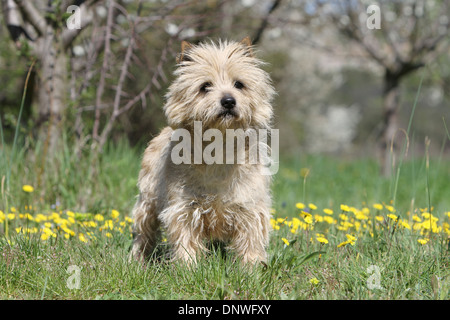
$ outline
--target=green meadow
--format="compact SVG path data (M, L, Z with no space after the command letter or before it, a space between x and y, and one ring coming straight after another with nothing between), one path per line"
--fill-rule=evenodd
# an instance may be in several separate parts
M32 152L24 148L15 151L3 145L0 161L1 183L0 226L0 299L9 299L449 299L449 271L450 167L441 156L427 160L426 155L399 162L391 178L380 178L378 164L371 159L340 160L327 156L280 157L280 168L273 181L273 226L267 263L244 267L235 261L233 254L220 245L212 245L209 253L194 267L171 262L168 257L170 248L164 238L155 253L155 258L145 263L129 260L129 251L132 240L130 212L138 191L136 185L142 149L129 147L126 143L110 144L94 164L88 153L77 153L65 138L64 149L48 162L42 161L42 148L38 145Z

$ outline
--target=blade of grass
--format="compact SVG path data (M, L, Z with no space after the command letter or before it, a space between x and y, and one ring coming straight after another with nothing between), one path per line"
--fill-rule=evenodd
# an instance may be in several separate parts
M426 163L426 192L428 204L428 211L430 214L430 229L431 227L431 198L429 184L429 152L430 140L427 135L427 137L425 139L425 143Z
M45 299L44 298L47 286L48 278L48 273L45 279L44 287L41 295L41 300Z
M448 129L446 125L445 119L443 116L443 121L447 136L450 141L450 134Z
M23 92L22 97L19 113L17 121L17 124L14 136L13 146L12 147L9 166L6 181L7 191L9 188L9 183L11 172L11 163L15 155L15 153L17 142L20 124L21 119L25 101L28 85L31 73L32 70L35 64L36 60L33 60L27 74Z
M2 168L4 164L5 168L6 167L6 163L5 165L6 159L6 154L5 147L4 136L2 122L1 113L0 116L0 132L1 144L2 142L1 149L4 151L0 153Z
M416 94L414 102L409 121L408 126L406 132L406 137L404 145L403 143L402 153L404 156L400 158L398 168L397 166L397 171L394 186L394 190L392 200L393 198L393 206L395 206L397 192L398 188L398 184L400 175L401 168L403 163L404 157L407 150L408 143L408 139L412 123L412 120L414 116L417 104L421 89L424 77L424 73L422 72L419 85Z

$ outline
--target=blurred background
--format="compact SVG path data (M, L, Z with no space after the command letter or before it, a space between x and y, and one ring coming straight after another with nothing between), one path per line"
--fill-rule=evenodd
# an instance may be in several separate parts
M225 38L238 41L249 35L257 49L257 56L268 62L266 69L271 75L277 91L274 127L280 130L280 149L282 154L293 156L314 153L346 158L373 157L379 161L381 174L390 175L392 154L400 153L408 135L408 156L423 155L426 147L425 137L430 138L429 153L448 157L450 145L445 143L450 125L449 0L360 1L354 0L215 0L193 1L163 0L37 0L33 1L1 0L0 33L0 110L3 146L17 143L31 153L40 149L40 157L48 158L59 149L68 146L74 154L101 154L108 145L124 141L141 149L166 123L162 110L166 90L171 80L182 39L194 43L207 39Z

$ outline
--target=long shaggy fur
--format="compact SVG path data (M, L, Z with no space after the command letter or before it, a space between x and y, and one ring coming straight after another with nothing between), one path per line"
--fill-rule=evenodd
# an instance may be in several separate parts
M140 194L133 210L135 236L132 253L137 258L149 257L158 241L161 225L167 232L167 238L173 250L173 258L191 262L197 260L200 253L207 251L204 240L219 240L228 243L228 249L233 250L245 262L265 261L270 228L270 176L262 175L262 164L174 164L171 159L171 151L175 143L170 140L175 129L181 128L186 129L193 134L193 121L202 121L203 129L216 128L223 132L227 129L270 128L272 115L271 103L274 91L268 74L261 69L262 62L253 56L253 49L246 41L238 42L219 41L200 44L195 46L185 43L175 74L176 78L168 91L164 108L169 126L150 142L144 154L138 183ZM220 102L225 93L236 99L235 116L220 116L223 108ZM201 90L205 83L209 84L206 90ZM244 87L235 85L238 80Z

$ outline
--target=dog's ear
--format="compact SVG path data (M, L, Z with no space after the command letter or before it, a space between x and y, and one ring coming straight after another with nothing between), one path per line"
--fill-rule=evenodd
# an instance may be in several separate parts
M187 53L193 46L192 44L188 42L183 40L181 43L181 51L178 55L176 59L176 60L178 64L184 61L191 61Z
M240 44L241 44L246 47L246 55L252 57L253 57L253 48L251 39L248 36L241 40Z

